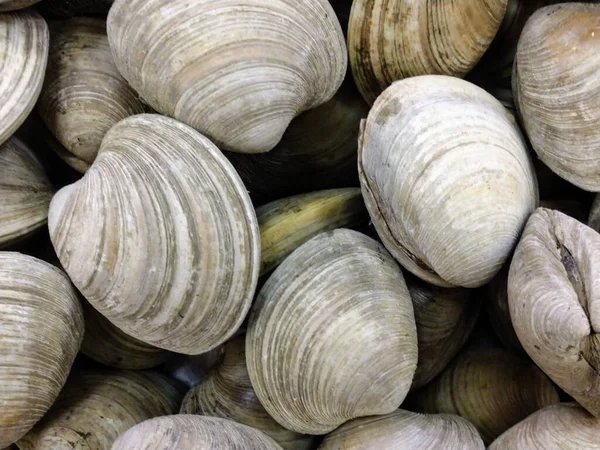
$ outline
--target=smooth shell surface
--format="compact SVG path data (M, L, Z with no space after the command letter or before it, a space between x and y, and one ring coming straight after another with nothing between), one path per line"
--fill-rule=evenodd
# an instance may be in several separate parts
M0 14L0 65L2 72L0 79L0 144L6 141L24 121L33 108L42 88L49 50L49 33L47 24L41 16L35 12L29 11L6 13Z
M108 34L116 65L135 90L157 111L187 123L209 137L220 149L248 153L259 153L271 150L279 141L293 118L301 112L324 103L331 99L344 79L347 63L347 53L341 28L328 0L247 0L243 2L228 0L116 0L108 15Z
M152 419L134 427L122 435L115 443L111 450L174 450L226 450L283 450L274 441L263 433L250 427L229 420L218 418L188 415L177 415Z
M11 11L25 8L37 3L42 0L0 0L0 12Z
M151 345L180 353L195 354L206 352L228 339L240 326L250 306L257 281L260 262L260 237L255 213L243 184L222 153L207 139L189 127L172 119L156 115L137 115L119 122L105 136L98 158L81 180L58 191L50 206L49 221L50 235L60 261L78 289L95 308L124 332Z
M435 449L456 450L484 450L485 446L474 426L466 420L456 415L444 414L420 414L402 410L398 410L387 415L357 419L343 425L328 435L319 447L319 450L412 450Z
M318 235L297 249L276 269L258 295L250 317L246 342L246 357L251 380L259 399L269 414L284 427L300 433L324 435L348 420L364 416L390 413L399 407L409 390L417 363L417 339L412 302L399 267L379 243L355 231L339 229Z
M55 401L66 380L83 338L84 326L82 311L75 292L68 278L62 271L36 258L12 252L0 252L0 355L0 449L15 442L30 430Z
M516 244L527 219L537 204L537 184L533 167L523 138L513 118L497 100L475 85L456 78L433 75L409 78L395 83L380 96L363 124L359 147L359 173L366 204L376 229L387 249L405 268L426 281L444 287L476 287L484 285L498 272Z
M595 416L600 415L600 340L596 330L600 330L600 280L597 275L600 270L600 234L574 219L557 211L539 208L529 220L511 263L508 282L508 297L511 317L516 332L523 347L536 364L558 385Z

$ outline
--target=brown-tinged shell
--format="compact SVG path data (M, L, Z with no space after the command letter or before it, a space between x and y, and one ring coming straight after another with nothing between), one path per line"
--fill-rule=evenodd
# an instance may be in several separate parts
M53 17L67 18L77 15L106 15L115 0L43 0L39 7L43 14Z

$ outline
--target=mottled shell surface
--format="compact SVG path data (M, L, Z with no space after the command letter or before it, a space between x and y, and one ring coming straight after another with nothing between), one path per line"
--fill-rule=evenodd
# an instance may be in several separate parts
M562 403L547 407L531 415L505 432L490 446L488 450L509 450L522 449L553 450L557 449L566 450L600 450L600 419L593 416L575 403Z
M301 112L324 103L331 99L345 78L347 55L343 33L328 0L247 0L242 3L228 0L116 0L108 15L108 36L117 67L130 84L156 111L175 118L195 128L211 139L220 149L248 153L259 153L271 150L280 140L291 120Z
M3 144L0 144L0 248L10 245L28 236L45 225L47 221L48 211L54 190L38 157L19 139L12 137Z
M222 153L206 138L191 128L172 119L156 115L137 115L119 122L105 136L97 159L81 180L60 190L52 200L49 216L50 235L60 261L78 289L95 308L125 333L151 345L180 353L198 354L208 351L228 339L242 323L251 303L257 281L260 262L260 235L255 213L243 184Z
M55 401L66 380L83 338L84 326L82 310L74 290L68 278L63 272L47 263L32 257L12 252L0 252L0 356L0 444L0 448L14 443L29 431Z
M71 375L58 400L44 417L18 444L20 450L109 450L117 437L132 427L150 418L172 414L177 411L182 395L179 389L165 376L151 372L92 370L84 370Z
M481 348L462 353L437 379L412 395L408 403L418 411L428 413L441 413L458 414L474 424L486 444L490 443L499 435L529 415L542 408L559 402L559 396L553 384L535 365L502 349Z
M416 450L431 449L462 450L484 450L485 446L475 427L466 420L456 415L444 414L420 414L402 410L398 410L387 415L356 419L343 425L325 437L318 450Z
M490 45L500 27L509 0L353 0L348 33L348 43L351 67L358 87L366 101L372 104L381 92L394 81L418 75L437 74L462 77L472 69Z
M12 11L25 8L37 3L42 0L0 0L0 12Z
M246 355L249 374L257 396L269 414L284 427L300 433L324 435L348 420L364 416L390 413L399 407L409 390L417 363L417 339L412 302L402 274L396 263L379 243L355 231L340 229L318 235L297 249L276 269L258 295L250 315L246 344Z
M40 5L41 11L46 15L63 18L67 17L71 17L75 15L106 15L115 0L44 0Z
M514 67L513 90L518 109L531 144L541 160L557 174L571 183L585 190L596 192L600 191L600 115L600 76L600 5L573 3L556 5L540 9L529 19L520 38Z
M594 415L600 416L600 341L596 330L600 328L598 312L600 307L600 280L597 275L600 271L600 234L572 218L557 211L539 208L529 220L511 263L508 281L508 294L510 313L515 330L523 347L536 364L558 385Z
M537 204L537 184L534 170L523 138L513 118L497 100L480 88L461 79L438 75L409 78L395 83L380 96L363 124L359 145L359 172L364 198L375 227L386 248L405 268L424 280L443 287L479 287L488 282L499 270L516 244L527 219Z
M33 108L42 88L49 50L49 33L47 24L41 16L35 12L29 10L16 12L0 14L0 65L2 72L0 79L0 144L6 141L24 121Z
M175 448L181 450L282 450L278 444L262 432L247 426L226 419L191 415L175 415L148 420L134 427L122 435L113 445L112 450L171 450Z
M145 112L145 107L136 93L121 76L114 64L106 33L106 24L104 20L92 18L77 18L69 20L53 22L50 28L51 39L47 73L37 107L41 117L49 129L63 146L84 164L91 165L97 154L103 137L112 126L126 117Z

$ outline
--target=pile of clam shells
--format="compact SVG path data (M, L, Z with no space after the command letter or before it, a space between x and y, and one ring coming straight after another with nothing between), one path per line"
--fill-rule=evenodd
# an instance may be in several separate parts
M13 450L515 450L600 450L600 193L600 110L600 0L582 2L551 0L0 0L0 449Z

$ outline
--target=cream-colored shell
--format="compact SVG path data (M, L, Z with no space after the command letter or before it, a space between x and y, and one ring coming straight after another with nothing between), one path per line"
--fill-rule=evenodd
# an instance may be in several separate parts
M426 281L444 287L478 287L487 283L498 272L516 244L527 219L537 204L537 186L535 174L524 140L513 118L495 98L476 86L461 79L438 75L430 75L411 78L396 82L380 96L363 124L359 145L359 173L365 201L375 227L386 248L405 268Z
M221 149L247 153L259 153L271 150L279 141L292 119L301 112L324 103L331 99L343 81L347 64L347 54L343 34L335 14L327 0L246 0L241 3L228 0L116 0L108 15L108 36L117 67L132 86L156 111L187 123L207 136Z
M176 415L157 418L146 421L134 427L122 435L113 445L112 450L254 450L283 450L273 440L263 433L250 427L226 419L189 415Z
M557 174L571 183L583 189L596 192L600 191L600 110L600 76L600 4L573 3L549 6L538 10L528 21L520 37L514 68L513 81L513 92L524 127L533 147L541 160Z
M25 8L37 3L42 0L0 0L0 12L12 11Z
M360 233L343 228L318 235L298 248L276 269L258 295L251 312L246 340L246 355L248 370L255 392L268 413L284 427L300 433L325 434L350 419L371 415L387 414L398 408L408 393L417 364L417 339L412 302L400 268L380 244Z
M228 339L242 323L250 306L257 281L260 262L260 237L255 213L245 189L236 172L219 150L206 138L191 128L172 119L156 115L139 115L123 119L106 134L96 161L81 180L60 190L51 201L49 217L50 236L61 263L79 290L94 307L125 333L151 345L180 353L195 354L206 352Z
M24 121L33 108L42 88L49 50L49 33L47 24L38 13L29 10L0 14L0 66L2 70L0 78L0 144L6 141Z
M0 252L0 449L16 442L41 418L55 401L66 380L83 338L84 326L82 311L75 292L67 276L57 268L33 257L11 252Z
M31 234L46 225L49 206L54 190L38 157L19 139L12 137L3 144L0 144L0 248L10 245Z
M44 0L40 5L40 8L44 14L56 17L70 17L76 15L106 15L115 0Z

